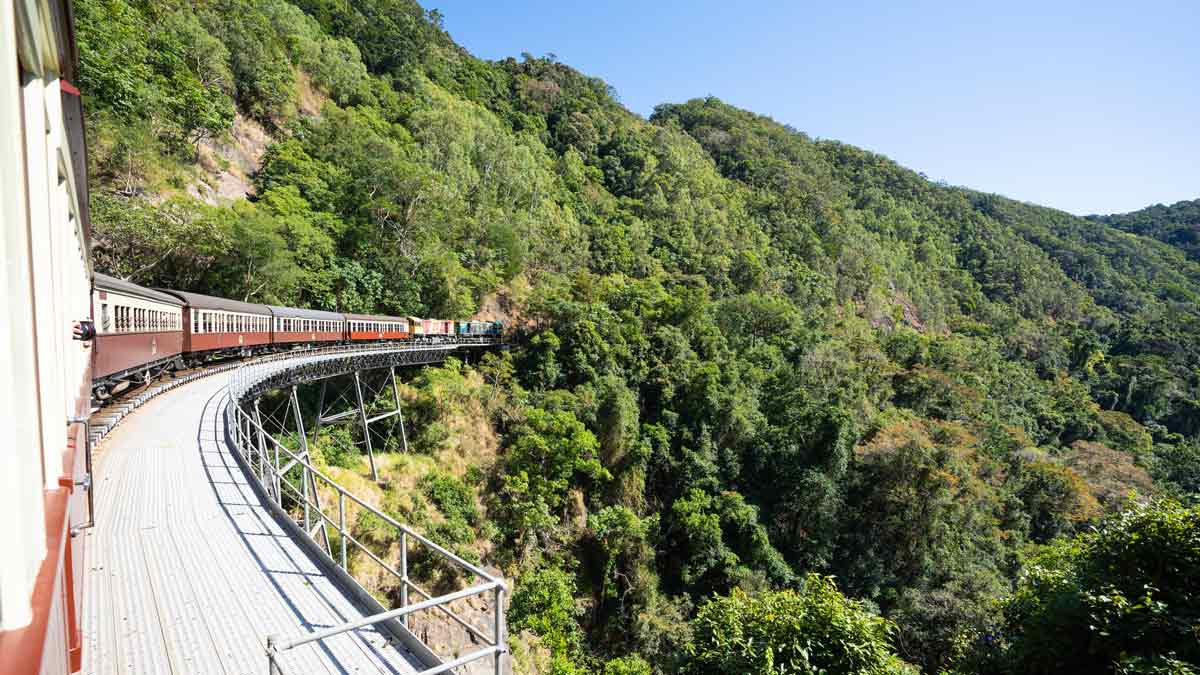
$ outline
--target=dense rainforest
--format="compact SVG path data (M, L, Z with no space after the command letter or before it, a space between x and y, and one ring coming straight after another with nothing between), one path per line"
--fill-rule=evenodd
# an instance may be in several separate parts
M875 153L817 138L711 98L660 105L648 121L624 109L609 86L548 56L479 61L449 39L438 15L409 0L76 0L75 10L87 120L96 268L133 281L255 301L349 311L503 319L515 348L470 366L456 362L411 376L403 391L412 412L413 454L396 458L381 504L464 554L503 571L515 587L508 616L514 673L1194 673L1200 666L1200 298L1196 203L1091 219L929 180ZM352 475L360 458L339 444L340 429L321 439L321 461Z

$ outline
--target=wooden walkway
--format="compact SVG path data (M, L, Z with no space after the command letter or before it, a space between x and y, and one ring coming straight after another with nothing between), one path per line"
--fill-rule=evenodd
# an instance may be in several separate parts
M218 374L169 391L138 409L104 440L96 455L96 527L88 532L84 609L84 674L132 673L205 675L266 673L265 639L269 634L291 637L365 616L285 533L261 503L224 442L225 385L230 374ZM417 673L421 667L417 659L372 627L282 653L280 663L287 675L327 673Z

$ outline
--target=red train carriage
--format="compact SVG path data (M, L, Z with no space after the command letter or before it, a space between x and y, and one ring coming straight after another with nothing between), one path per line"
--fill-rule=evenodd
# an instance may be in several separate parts
M328 342L338 342L344 340L345 330L345 320L343 314L331 312L275 306L267 306L273 316L272 325L273 333L272 344Z
M448 341L453 339L456 333L454 321L437 319L423 319L423 334L428 341Z
M183 349L183 302L176 297L109 276L96 273L93 295L93 309L96 331L93 355L93 388L101 397L134 381L146 382L163 371L182 365L179 357Z
M401 317L392 317L377 315L353 314L345 314L348 326L348 335L351 340L368 341L407 339L410 335L408 319Z
M184 303L184 355L187 360L194 363L225 355L244 355L260 351L271 344L273 315L267 306L187 292L164 289L164 291L181 299Z

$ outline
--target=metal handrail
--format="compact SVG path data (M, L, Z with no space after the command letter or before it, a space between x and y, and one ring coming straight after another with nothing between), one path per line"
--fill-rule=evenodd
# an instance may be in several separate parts
M340 552L336 561L330 548L324 551L332 563L349 574L346 544L350 544L400 581L401 607L322 631L284 641L277 636L268 637L268 662L272 673L279 673L277 659L279 652L366 626L397 619L407 629L407 616L415 612L435 608L448 616L471 634L491 646L420 672L425 675L444 672L476 660L492 656L496 675L502 672L502 657L505 652L503 602L506 586L502 580L439 545L359 498L310 462L306 450L294 451L275 438L258 419L244 408L247 395L254 386L273 375L289 370L298 359L305 363L320 362L350 352L453 350L462 344L486 344L495 340L481 338L444 345L398 346L393 344L351 345L293 351L272 355L238 367L231 377L228 387L232 404L234 428L234 446L264 493L282 509L285 490L296 498L293 507L303 508L305 533L311 538L316 529L327 525L338 531ZM484 584L444 595L432 596L408 578L408 541L409 537L459 568L483 580ZM346 523L346 498L400 533L400 570L396 570L350 533ZM489 592L493 594L494 609L490 637L447 607L450 602ZM316 495L317 479L333 490L337 497L337 519L325 511ZM303 488L297 486L284 475L301 468ZM410 588L426 599L417 603L408 603L408 592ZM286 367L276 366L279 361L291 361ZM315 511L317 518L315 527L311 516Z
M301 455L296 453L272 436L256 421L238 407L234 407L249 425L263 434L264 439L283 452L291 462L289 468L272 467L277 477L300 495L299 489L284 479L284 474L296 466L301 466L313 476L321 479L341 495L343 495L403 533L411 537L460 566L478 576L491 582L502 583L499 579L437 544L356 496L309 462ZM301 500L314 508L318 505Z
M84 428L85 477L81 480L73 481L74 487L81 487L87 491L88 520L85 525L72 526L69 531L72 537L77 536L80 531L94 527L96 523L95 518L95 502L94 497L95 483L93 465L93 447L91 439L91 429L89 416L72 417L68 417L68 425L81 424Z

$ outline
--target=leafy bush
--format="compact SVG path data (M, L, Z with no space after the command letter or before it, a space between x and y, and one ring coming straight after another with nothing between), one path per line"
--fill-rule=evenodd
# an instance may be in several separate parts
M751 675L840 675L898 672L901 663L892 655L890 641L894 628L890 622L867 611L861 604L842 596L831 578L809 574L799 590L767 591L751 594L735 589L731 595L717 597L702 605L694 622L695 640L684 672L694 675L721 675L732 673Z
M1005 606L1009 644L1006 654L1011 672L1034 673L1089 672L1158 672L1176 661L1194 669L1200 665L1200 646L1194 630L1200 617L1200 597L1194 592L1196 579L1200 578L1200 507L1187 508L1171 500L1129 505L1125 510L1104 520L1094 531L1055 543L1026 566L1012 599Z
M586 672L574 663L582 643L582 634L576 621L577 613L574 597L575 584L570 574L558 568L548 567L523 577L515 588L507 616L508 627L511 634L516 634L524 630L528 630L539 636L550 650L553 657L552 675L569 675Z

